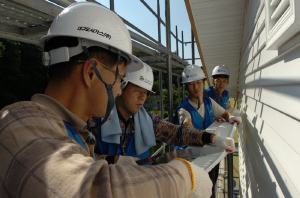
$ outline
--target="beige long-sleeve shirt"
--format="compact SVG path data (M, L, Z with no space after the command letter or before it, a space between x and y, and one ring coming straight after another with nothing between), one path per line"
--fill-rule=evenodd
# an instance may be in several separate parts
M96 197L189 197L191 190L191 180L190 173L186 165L178 159L167 164L156 166L134 166L108 165L105 160L94 161L93 156L93 149L84 141L86 136L85 123L52 98L42 95L35 95L31 101L15 103L6 107L0 111L0 197ZM67 122L72 126L82 139L88 150L86 150L68 136L63 120Z

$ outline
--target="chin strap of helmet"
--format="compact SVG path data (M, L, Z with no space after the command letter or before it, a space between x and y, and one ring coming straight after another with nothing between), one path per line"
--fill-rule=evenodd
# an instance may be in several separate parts
M90 130L96 128L97 128L103 124L104 123L105 123L109 116L111 111L113 108L115 104L115 102L113 92L113 86L116 82L119 75L118 65L120 61L120 54L118 54L117 65L115 76L115 80L114 80L113 84L108 84L105 82L104 81L101 76L93 61L91 59L88 51L86 46L82 46L84 52L88 57L92 65L97 77L104 83L107 91L108 99L106 113L104 118L101 122L101 123L96 126L89 129Z
M126 105L122 99L121 95L120 97L118 97L122 106L123 106L126 111L130 116L134 114L133 113L129 111Z
M200 107L200 98L198 96L198 106L197 111Z

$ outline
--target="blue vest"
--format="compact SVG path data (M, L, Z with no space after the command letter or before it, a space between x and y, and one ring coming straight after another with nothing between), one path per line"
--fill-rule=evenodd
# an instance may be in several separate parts
M85 146L80 138L74 129L68 124L64 121L63 121L67 130L69 137L70 137L76 141L78 143L86 150L87 150Z
M101 127L102 126L98 127L98 134L96 151L95 152L100 155L106 155L111 156L118 155L122 155L122 149L120 144L110 143L109 143L102 141L101 134ZM142 159L148 158L150 154L150 149L139 155L136 154L135 147L135 141L134 134L132 134L129 141L126 146L125 148L125 152L126 156L136 157ZM100 123L101 119L99 118L95 118L94 116L94 120L96 123L96 125ZM128 130L130 129L125 129Z
M69 137L70 137L76 141L78 143L86 150L87 150L87 149L82 141L76 132L67 122L63 121L67 130ZM95 157L93 158L96 160L97 160Z
M222 106L226 111L228 99L228 91L226 90L224 90L222 94L222 99L221 104L218 105ZM208 94L209 98L210 97L218 103L217 98L216 100L216 96L213 90L213 86L212 86L208 88L203 91Z
M183 108L191 114L192 123L194 127L200 130L203 130L209 127L214 121L214 115L212 105L210 100L209 97L203 96L203 100L205 107L205 118L203 119L202 117L197 111L188 101L189 97L186 98L179 106L176 110L177 111L181 108Z

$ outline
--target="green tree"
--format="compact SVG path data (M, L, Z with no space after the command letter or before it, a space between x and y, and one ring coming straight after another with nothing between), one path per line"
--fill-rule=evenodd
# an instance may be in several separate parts
M12 41L7 39L0 39L0 93L1 91L0 109L7 105L20 101L25 100L30 100L31 96L36 93L43 93L47 83L47 73L46 69L42 64L41 60L42 54L42 50L38 46L30 44Z

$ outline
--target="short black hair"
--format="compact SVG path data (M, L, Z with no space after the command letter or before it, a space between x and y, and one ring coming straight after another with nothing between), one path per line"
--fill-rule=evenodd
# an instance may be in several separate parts
M213 75L212 77L214 78L212 79L225 78L229 79L229 76L227 75Z
M48 74L49 80L63 80L69 77L78 65L80 65L77 60L86 60L88 59L87 55L83 52L70 58L69 62L65 62L59 63L52 65L48 68ZM103 48L97 46L93 46L88 48L89 53L91 58L96 58L102 63L110 67L114 67L117 63L117 59L118 55L117 54ZM66 46L67 47L74 47L78 45L79 43L78 38L74 37L66 37L63 36L59 37L54 37L52 38L45 44L44 51L48 52L54 49L55 49ZM127 60L121 56L119 64L123 64L126 66L127 64Z

